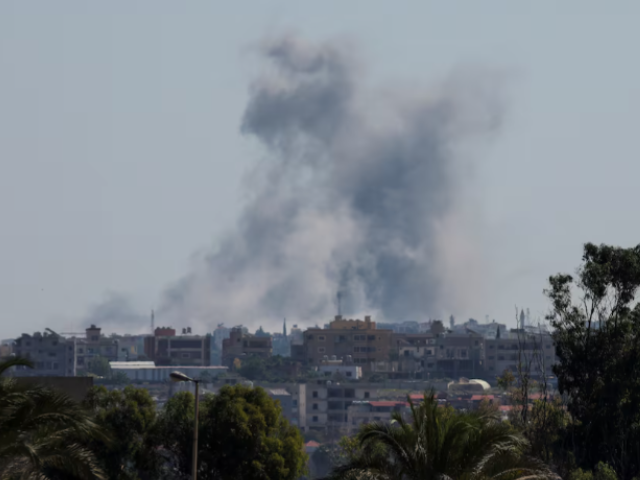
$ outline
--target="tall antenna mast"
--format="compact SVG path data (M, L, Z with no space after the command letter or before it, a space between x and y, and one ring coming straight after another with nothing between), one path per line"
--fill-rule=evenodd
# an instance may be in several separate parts
M336 295L337 299L337 312L338 316L342 316L341 303L342 294L339 290Z
M151 333L153 334L155 329L154 328L154 324L155 316L153 308L151 311Z

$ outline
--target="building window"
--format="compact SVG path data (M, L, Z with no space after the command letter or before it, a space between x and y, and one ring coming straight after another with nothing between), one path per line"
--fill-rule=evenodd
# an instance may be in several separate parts
M325 347L318 347L318 353L325 353L325 349L326 351Z
M312 396L314 398L318 398L318 393L317 391L313 391Z
M310 334L307 336L307 340L313 340L313 338L314 338L312 334Z
M325 341L326 337L324 336L318 336L318 340L321 341Z
M493 360L496 358L493 356L488 356L488 360Z
M293 407L297 407L298 405L298 401L296 400L292 400L292 405Z
M350 377L352 376L352 372L348 371L346 373L346 377Z
M364 392L364 398L366 399L370 398L370 393L368 392Z
M317 416L313 416L312 419L313 422L318 422L318 418Z
M317 403L313 403L312 408L314 410L318 410L318 405Z

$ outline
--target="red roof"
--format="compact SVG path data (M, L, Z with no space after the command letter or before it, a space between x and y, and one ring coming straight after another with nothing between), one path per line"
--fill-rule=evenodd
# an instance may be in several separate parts
M311 440L305 444L305 447L320 447L320 444L318 442Z
M534 400L540 400L544 398L544 395L541 393L533 393L528 395L528 398ZM547 399L551 399L551 395L547 394Z
M424 394L420 393L415 393L417 394L410 394L409 397L411 400L418 401L422 401L424 398ZM439 397L436 395L434 395L434 398L436 399ZM429 396L428 394L427 396Z
M369 405L376 407L390 407L401 406L405 406L409 405L405 402L391 401L369 401Z
M490 400L494 400L494 395L474 395L471 397L471 401L480 401L484 399Z
M512 410L513 408L513 406L511 405L501 405L500 407L499 405L499 410L503 412L507 412Z

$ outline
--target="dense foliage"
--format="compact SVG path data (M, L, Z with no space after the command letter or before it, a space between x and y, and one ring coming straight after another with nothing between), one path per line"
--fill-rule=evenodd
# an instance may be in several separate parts
M547 294L552 303L551 321L559 362L554 368L561 392L566 395L568 411L575 421L569 430L570 441L567 445L579 466L591 470L600 462L608 464L620 478L627 479L640 475L640 306L634 299L640 283L640 246L627 249L602 245L587 244L584 248L583 261L575 279L570 275L562 274L551 277Z
M121 390L108 390L104 387L94 387L81 406L65 396L45 388L20 386L15 379L0 377L0 479L103 480L177 480L190 478L195 403L193 394L183 392L176 395L159 411L147 390L129 386ZM299 478L307 466L301 433L283 417L279 405L260 388L226 386L216 395L206 395L201 400L198 478L203 479L276 479L293 480ZM24 360L14 360L0 365L0 374L14 365L30 365Z
M96 423L117 440L109 444L99 441L92 442L91 447L97 454L110 479L131 479L150 480L159 478L163 463L158 451L160 439L156 436L156 405L146 389L140 389L129 386L122 390L108 390L104 387L94 387L85 402L85 406L93 412Z
M334 467L332 471L318 472L335 478L484 480L488 479L551 478L557 475L568 480L630 480L640 478L640 307L634 298L640 285L640 247L627 249L587 244L576 277L562 274L551 277L546 292L552 307L549 317L559 362L553 367L562 396L549 397L548 378L533 371L546 372L544 365L519 356L517 372L505 371L498 380L498 386L509 394L513 408L507 422L501 420L496 405L483 404L476 412L459 412L441 405L429 394L419 405L411 404L409 417L394 413L392 424L366 424L357 436L323 446L312 455L316 463ZM147 390L129 386L120 391L95 387L81 406L58 393L2 376L12 365L29 365L28 361L16 359L0 364L0 480L29 479L180 480L190 478L195 397L187 391L174 396L159 410ZM296 479L305 473L306 461L301 433L285 420L278 404L259 388L225 386L216 394L201 397L199 419L199 479ZM267 360L248 358L234 365L244 377L277 381L299 381L307 374L293 361L277 356ZM97 362L93 374L105 376L104 362ZM127 378L118 378L119 384L127 384Z
M88 446L90 442L99 440L106 444L110 442L89 413L65 396L51 390L28 384L19 384L15 379L0 376L0 480L29 479L47 480L80 479L85 480L106 478L96 455ZM29 361L18 359L0 363L0 375L16 365L31 366Z
M423 401L417 405L410 401L411 417L406 419L400 412L393 413L391 424L372 423L364 426L358 436L360 450L345 464L334 469L330 478L341 479L357 479L362 478L403 480L416 479L424 480L501 478L506 480L530 478L550 478L555 477L544 464L526 454L528 445L525 438L497 416L485 410L480 412L459 412L450 407L439 405L433 394L425 395Z

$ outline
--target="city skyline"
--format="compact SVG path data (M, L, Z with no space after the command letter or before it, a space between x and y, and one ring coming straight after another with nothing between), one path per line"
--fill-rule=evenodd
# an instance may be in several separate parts
M514 7L507 2L489 2L498 7L412 4L412 10L357 3L340 6L341 18L333 16L338 4L302 7L283 2L246 10L239 6L177 6L167 2L142 2L136 6L86 5L81 8L62 0L54 5L5 4L0 7L0 68L6 73L0 80L0 215L3 219L3 247L0 252L0 310L3 339L57 325L63 330L85 327L95 313L108 317L110 300L121 306L121 323L147 323L150 309L159 307L165 290L200 267L232 231L246 204L246 177L267 154L259 143L240 134L240 123L250 95L250 85L262 72L254 45L295 28L301 37L318 44L348 35L366 64L366 85L402 85L408 90L427 89L462 72L495 71L505 97L505 117L498 132L473 155L460 197L462 234L451 235L453 252L466 251L466 241L475 248L454 274L465 297L464 306L424 314L429 317L489 318L515 326L514 305L530 307L533 315L541 318L549 307L542 294L547 277L558 272L572 273L580 260L581 245L588 241L630 246L639 243L632 223L634 180L639 172L634 127L638 111L640 71L625 56L640 35L634 25L640 6L628 1L610 7L587 2ZM276 331L282 319L275 315L247 318L241 323ZM199 320L212 326L226 319L213 314L183 319L185 325ZM281 313L302 325L289 310ZM346 311L353 316L377 312Z

